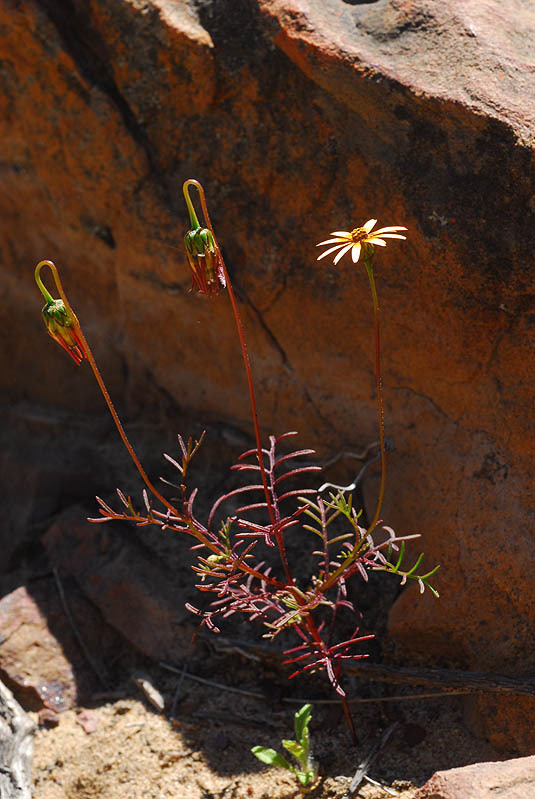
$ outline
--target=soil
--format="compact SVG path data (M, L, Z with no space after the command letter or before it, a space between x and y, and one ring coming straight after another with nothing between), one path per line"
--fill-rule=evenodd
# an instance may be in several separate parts
M281 738L293 738L293 712L301 705L295 696L296 704L281 701L281 681L261 664L239 656L206 656L206 647L203 655L191 661L184 676L155 665L146 670L147 680L163 695L166 710L159 712L131 680L111 695L96 695L90 705L66 711L57 717L57 727L42 717L35 743L34 768L34 799L165 799L175 797L190 799L280 799L300 796L293 777L282 770L263 765L250 753L251 745L266 745L281 751ZM364 782L356 796L366 799L383 799L390 794L409 799L435 771L480 761L501 759L487 743L474 739L463 724L460 697L377 701L388 696L409 694L406 688L367 685L370 702L352 705L360 743L355 747L351 742L338 704L316 704L310 729L314 753L320 767L320 781L310 795L314 799L343 799L356 768L393 720L399 723L369 771L369 776L383 786ZM299 683L299 696L317 695L319 684L313 680ZM196 682L194 669L209 673L215 685ZM267 695L263 700L234 690Z

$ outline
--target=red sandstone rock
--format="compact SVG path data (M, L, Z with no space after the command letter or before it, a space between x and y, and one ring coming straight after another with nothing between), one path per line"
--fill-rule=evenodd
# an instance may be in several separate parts
M172 574L154 558L149 558L141 546L123 536L117 526L92 524L84 520L82 508L77 508L55 522L42 539L52 562L76 580L86 594L102 613L107 622L111 625L139 650L153 659L172 662L182 658L190 645L194 626L191 615L184 607L186 601L183 591L177 587Z
M46 578L21 587L0 599L0 670L27 709L47 708L55 712L61 712L80 702L86 701L100 685L79 645L61 602L53 580ZM66 595L69 611L86 646L104 674L105 662L113 650L117 653L117 638L102 620L89 602L69 585Z
M491 762L479 763L436 773L416 794L416 799L492 799L498 795L501 799L535 799L535 757L526 757L502 762Z
M535 209L533 12L527 3L510 8L497 0L394 0L388 3L347 3L340 0L234 0L225 5L118 0L65 4L27 1L0 8L0 132L2 143L0 246L4 256L3 295L10 319L0 340L5 362L18 365L0 375L5 394L92 412L103 405L85 365L77 370L44 333L31 272L38 259L54 258L62 268L65 285L120 407L145 414L163 392L180 406L246 427L249 423L246 393L228 302L191 296L185 258L157 240L178 244L186 224L179 186L190 175L204 181L217 233L241 299L258 387L260 419L265 433L299 428L304 445L324 449L362 447L376 438L370 299L362 270L316 262L315 244L331 231L376 216L381 224L407 225L408 241L378 254L376 270L382 310L387 432L397 443L390 460L384 518L400 532L423 532L427 563L441 562L439 602L409 589L391 611L390 631L404 660L445 661L472 669L527 674L535 656L535 553L532 543L534 262ZM480 731L507 741L519 751L534 751L533 701L519 714L509 699L479 700ZM368 501L373 504L378 483L367 485Z

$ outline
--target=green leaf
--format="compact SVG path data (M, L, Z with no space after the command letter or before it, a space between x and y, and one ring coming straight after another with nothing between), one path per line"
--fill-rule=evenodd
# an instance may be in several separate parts
M420 576L420 579L425 580L433 575L437 572L440 567L440 565L438 565L435 567L429 572L425 574Z
M321 532L315 528L309 525L303 524L302 527L307 530L314 533L319 536L323 541L324 538L322 532Z
M341 541L349 539L353 537L353 533L349 533L345 534L341 534L335 538L329 540L329 545L331 545L340 541Z
M394 567L394 571L397 572L399 569L403 560L405 549L405 541L402 541L401 543L399 555L397 562Z
M314 773L309 771L305 772L297 771L295 772L297 779L302 786L306 787L314 778Z
M301 709L296 712L294 717L295 723L295 731L297 740L302 744L306 744L306 748L308 749L308 726L310 722L312 714L312 704L305 704Z
M309 509L304 509L304 514L308 516L318 523L320 526L321 524L321 518L319 517Z
M251 751L260 761L269 765L275 765L290 771L294 771L293 767L288 762L284 757L273 749L260 746L256 746L251 749Z
M410 576L414 574L418 568L424 556L424 555L423 551L419 556L416 562L411 569L407 572L406 571L406 576Z
M301 744L293 740L283 739L282 744L287 751L296 758L296 760L303 765L307 765L303 761L303 757L305 754L305 750Z

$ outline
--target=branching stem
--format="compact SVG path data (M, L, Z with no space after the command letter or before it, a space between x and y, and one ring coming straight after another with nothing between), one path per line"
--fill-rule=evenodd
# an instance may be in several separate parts
M319 632L316 624L312 616L309 613L305 618L305 624L308 631L314 641L318 646L320 650L324 648L324 643ZM352 737L353 743L357 744L357 738L355 729L349 706L345 694L341 694L340 698L342 702L345 718Z

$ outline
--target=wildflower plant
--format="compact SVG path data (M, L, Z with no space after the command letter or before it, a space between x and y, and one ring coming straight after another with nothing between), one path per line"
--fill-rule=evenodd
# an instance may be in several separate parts
M284 739L281 742L286 751L294 758L295 766L274 749L262 746L256 746L251 749L252 753L263 763L282 768L294 774L300 788L310 790L318 778L318 765L312 758L309 727L312 715L312 704L306 704L294 713L294 724L296 740Z
M321 245L337 244L320 255L318 260L337 250L336 263L349 251L355 264L362 255L371 290L374 314L377 395L380 438L381 482L376 509L370 524L363 526L361 510L354 507L352 494L342 487L326 483L318 490L309 486L310 479L322 469L310 463L313 449L287 449L296 432L272 435L265 446L261 441L254 387L242 322L233 288L211 223L202 186L191 178L183 186L191 227L184 238L193 289L214 299L221 288L226 288L233 311L250 400L255 446L243 453L231 468L245 478L244 484L218 497L203 521L194 507L197 491L188 485L189 466L202 441L178 436L179 457L163 456L178 473L180 499L170 501L152 484L125 433L79 323L67 299L56 266L50 261L39 262L35 277L46 302L43 313L48 332L79 364L87 358L121 437L145 485L141 503L136 504L118 488L119 506L115 509L98 497L100 516L92 521L128 520L139 526L155 525L166 531L189 536L198 558L193 570L200 595L209 594L211 603L186 606L208 629L219 633L220 620L237 614L263 625L265 637L274 638L284 631L293 631L297 644L285 650L286 664L294 666L290 676L323 669L340 699L353 739L356 735L343 684L343 664L368 656L361 646L374 635L360 635L358 622L345 640L337 640L337 621L341 613L349 613L359 622L360 614L349 597L348 583L353 577L367 581L369 571L382 571L396 576L403 582L417 580L422 591L427 587L439 596L429 582L437 568L420 573L422 554L410 568L405 565L405 541L418 535L397 536L380 518L385 486L386 456L381 382L379 308L373 270L374 245L384 246L387 238L405 239L400 226L382 228L373 233L374 219L349 232L336 232ZM300 579L288 549L289 537L312 541L313 573ZM60 298L55 301L43 284L40 274L45 265L51 270ZM189 193L193 187L198 193L204 220L200 223ZM302 479L305 487L294 487Z

